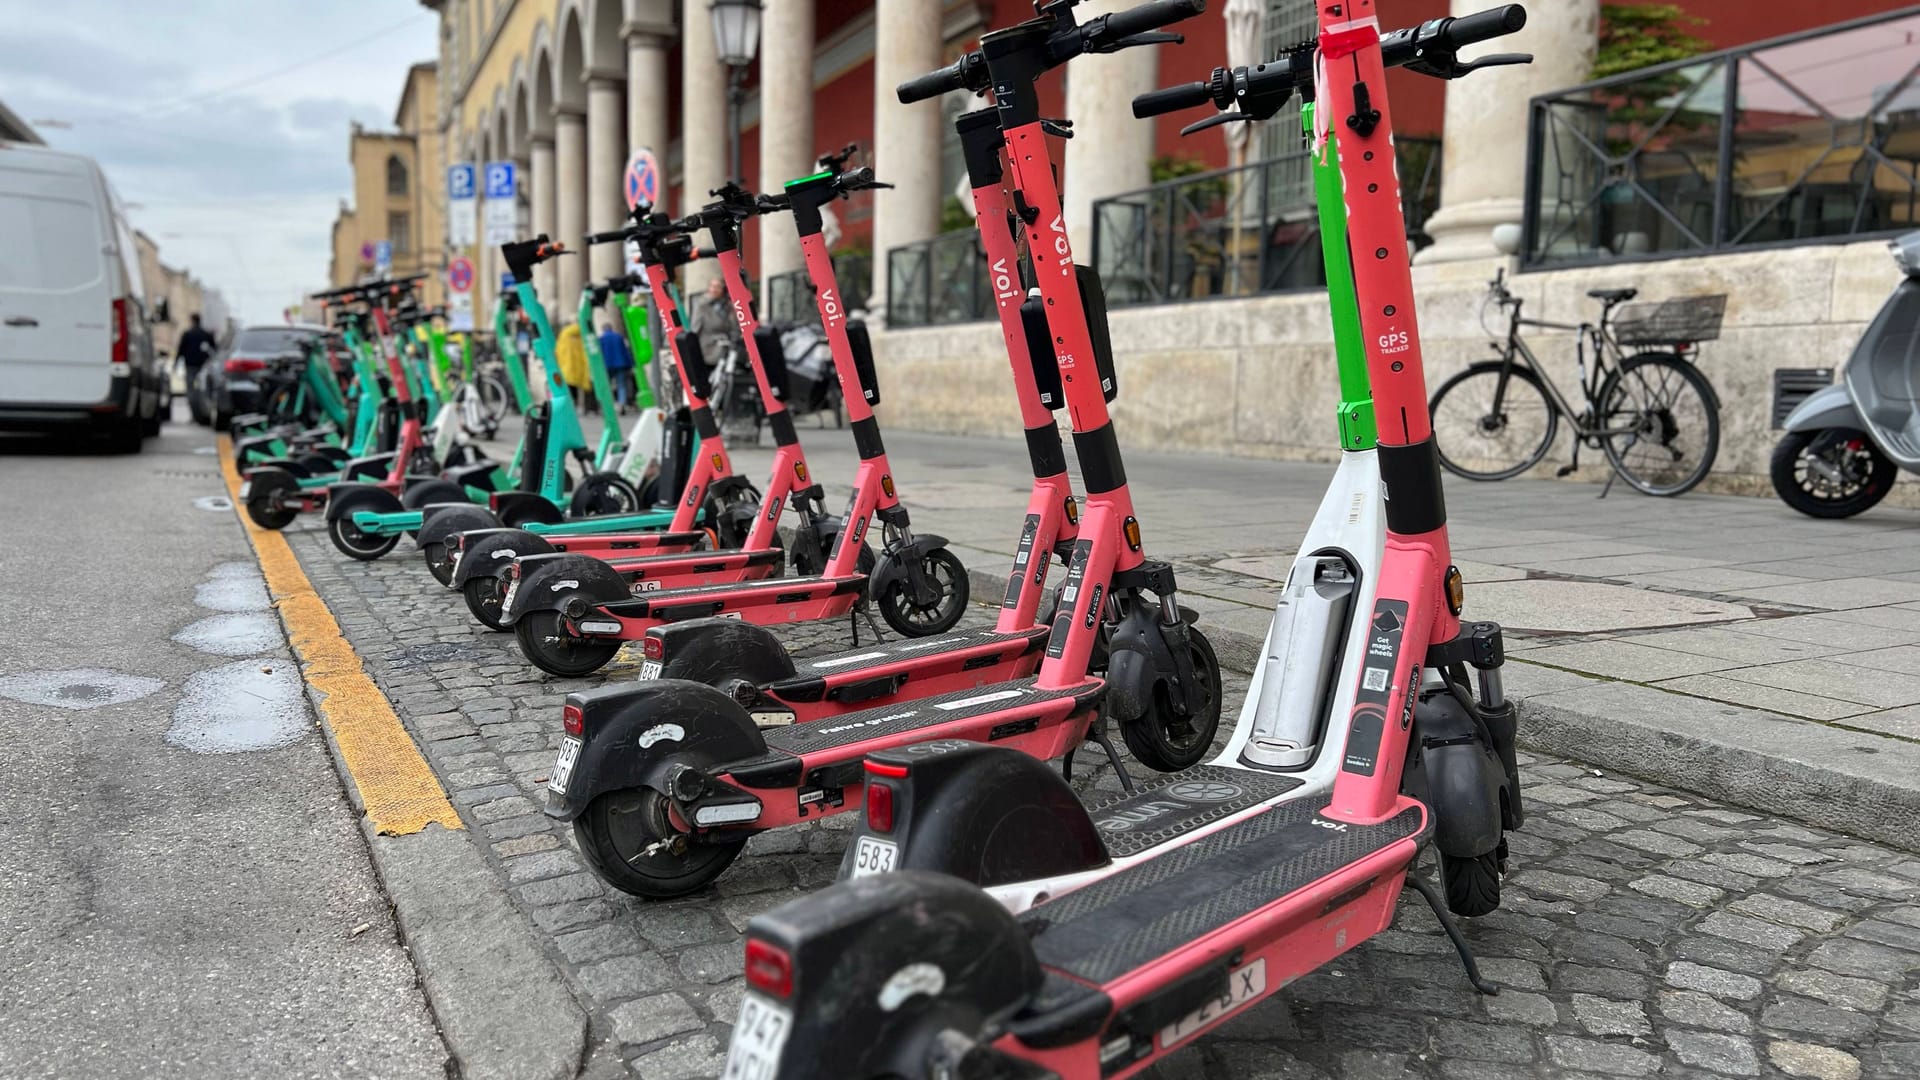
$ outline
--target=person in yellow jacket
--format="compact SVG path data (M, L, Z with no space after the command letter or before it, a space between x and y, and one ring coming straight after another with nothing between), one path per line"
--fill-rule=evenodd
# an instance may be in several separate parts
M570 324L560 331L556 341L556 356L560 369L562 380L572 393L577 407L592 408L593 398L584 392L591 386L591 377L579 327L575 324Z

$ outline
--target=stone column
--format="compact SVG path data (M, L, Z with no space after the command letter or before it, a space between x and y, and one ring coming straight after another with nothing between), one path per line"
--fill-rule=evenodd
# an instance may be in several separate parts
M576 251L586 231L587 215L587 127L585 115L563 108L555 114L555 231L551 235ZM572 321L585 271L579 256L561 256L556 259L556 296L547 304L549 316L556 329Z
M1094 228L1091 205L1099 198L1145 187L1151 182L1150 162L1154 148L1154 124L1133 119L1129 105L1134 96L1156 89L1158 48L1138 48L1107 55L1084 55L1071 61L1066 69L1067 115L1074 120L1075 138L1066 141L1062 201L1070 240L1077 262L1092 262ZM1082 24L1097 15L1134 6L1132 0L1087 0L1075 13Z
M1527 5L1527 25L1518 33L1471 49L1469 57L1502 52L1533 53L1532 64L1488 69L1445 85L1441 205L1425 226L1435 243L1418 254L1417 261L1424 264L1501 256L1491 239L1495 226L1522 222L1530 97L1587 81L1597 45L1598 0L1534 0ZM1451 0L1451 15L1462 16L1486 7L1480 0Z
M716 56L708 0L682 0L682 117L681 199L670 211L679 216L706 203L708 192L726 182L729 132L727 125L727 73ZM684 287L687 296L699 292L718 272L711 260L701 260L687 266Z
M627 46L628 138L630 151L645 147L652 150L663 165L668 147L668 61L674 35L672 0L639 0L634 6L633 18L622 27Z
M545 234L551 237L557 232L557 200L556 155L553 135L541 133L531 136L529 179L532 217L531 230L534 235ZM557 308L556 270L553 260L538 265L535 270L535 286L543 305L552 311ZM529 386L536 400L546 400L547 388L545 377L529 378ZM483 317L491 318L493 309L489 306Z
M759 189L764 192L779 192L786 181L812 173L817 149L814 144L814 82L813 75L815 0L776 0L765 9L760 60ZM804 267L798 236L789 222L769 221L759 231L758 271L762 283L774 276Z
M877 313L883 311L887 294L887 253L896 246L928 239L938 233L943 192L941 181L942 113L937 99L908 106L900 104L895 89L900 82L944 65L941 0L886 0L876 6L875 85L876 100L872 159L878 179L896 185L894 190L877 192L874 200L872 305Z
M603 232L618 228L626 214L623 191L624 170L628 154L621 108L623 83L608 77L595 75L588 80L587 109L587 227L584 232ZM619 273L622 262L620 245L608 244L594 247L589 255L592 280L600 281ZM569 244L581 243L581 234L566 237Z

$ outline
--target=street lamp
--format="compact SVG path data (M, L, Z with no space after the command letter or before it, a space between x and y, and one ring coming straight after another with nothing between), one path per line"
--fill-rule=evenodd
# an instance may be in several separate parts
M710 0L710 14L717 58L729 71L728 94L730 141L729 177L744 182L741 172L741 114L744 78L758 48L761 17L761 0Z

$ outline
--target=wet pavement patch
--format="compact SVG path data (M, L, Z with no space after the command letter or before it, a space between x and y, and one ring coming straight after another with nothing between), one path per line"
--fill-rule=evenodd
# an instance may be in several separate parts
M0 696L29 704L57 707L79 711L119 704L140 699L154 693L165 685L162 680L99 669L69 669L65 670L29 672L0 679Z
M272 615L261 612L234 612L206 617L191 624L173 636L172 640L200 651L222 656L239 657L256 655L277 649L282 640L279 623Z
M171 745L198 753L234 753L277 748L295 742L311 726L297 666L284 660L240 661L190 675L165 737Z
M217 567L209 574L209 579L196 587L195 602L200 607L223 612L262 612L268 610L271 605L264 583L257 569L245 563L227 563Z

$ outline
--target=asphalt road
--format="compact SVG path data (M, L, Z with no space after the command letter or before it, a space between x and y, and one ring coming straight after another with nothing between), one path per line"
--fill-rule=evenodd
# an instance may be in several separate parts
M37 440L0 443L0 681L0 1062L3 1077L444 1076L446 1055L370 865L365 843L304 698L247 542L229 508L207 430L174 424L139 457L99 455Z

